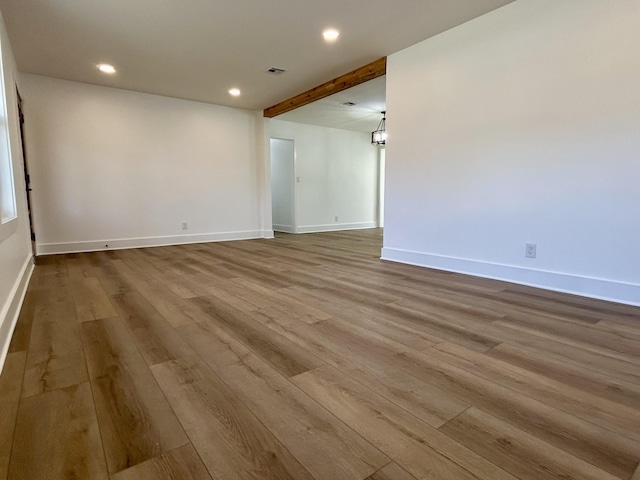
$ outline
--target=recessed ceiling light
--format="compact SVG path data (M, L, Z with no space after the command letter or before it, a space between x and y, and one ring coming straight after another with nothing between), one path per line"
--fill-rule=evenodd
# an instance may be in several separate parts
M229 90L228 93L233 96L239 96L241 93L239 89L237 88L233 88Z
M115 67L112 65L102 63L104 64L98 64L97 67L102 73L110 74L114 74L116 71Z
M323 32L323 36L326 41L331 42L336 41L339 36L340 35L338 31L334 29L328 29Z

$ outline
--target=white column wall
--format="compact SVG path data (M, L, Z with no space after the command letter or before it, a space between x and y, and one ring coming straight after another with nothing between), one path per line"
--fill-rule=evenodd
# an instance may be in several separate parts
M520 0L388 57L387 80L388 141L386 167L385 232L383 258L632 303L640 305L640 54L640 3L635 0ZM525 243L537 243L537 259L525 258Z

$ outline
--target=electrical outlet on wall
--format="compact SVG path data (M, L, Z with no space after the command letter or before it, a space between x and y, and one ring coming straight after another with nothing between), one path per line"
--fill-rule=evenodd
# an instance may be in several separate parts
M334 218L335 222L338 222L338 216L335 216Z
M186 222L182 222L182 230L187 230L188 228L188 223Z
M525 249L525 257L530 258L536 258L536 256L537 244L526 244Z

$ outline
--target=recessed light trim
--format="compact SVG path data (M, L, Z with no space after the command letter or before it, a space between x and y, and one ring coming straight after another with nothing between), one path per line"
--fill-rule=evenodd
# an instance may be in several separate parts
M116 70L114 66L110 64L102 63L97 65L98 70L103 73L108 74L112 74L116 73Z
M323 32L323 36L326 42L333 42L337 40L340 34L338 30L331 28L327 29Z
M228 92L230 95L235 97L240 96L241 92L238 88L231 88Z

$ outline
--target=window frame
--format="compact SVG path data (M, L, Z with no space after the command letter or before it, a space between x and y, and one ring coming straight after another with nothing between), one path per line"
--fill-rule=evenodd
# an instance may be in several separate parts
M15 168L13 156L10 129L9 107L8 102L10 97L7 93L4 63L4 51L3 38L0 39L0 146L0 243L7 239L17 231L18 219L18 208L16 192L16 187ZM9 214L5 215L6 210ZM1 146L4 142L5 146ZM4 151L6 148L6 156Z

